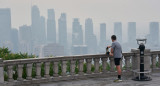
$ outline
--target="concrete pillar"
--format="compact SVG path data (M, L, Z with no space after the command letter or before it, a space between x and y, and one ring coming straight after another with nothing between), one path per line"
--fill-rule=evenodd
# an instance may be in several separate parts
M36 63L36 78L39 79L41 78L41 63L39 62L40 63Z
M79 62L78 69L79 67L79 75L83 75L83 67L84 59L80 59Z
M24 65L20 64L18 66L18 76L17 80L20 81L22 81L23 80L22 76L23 70L23 66Z
M53 70L54 72L53 76L56 77L58 77L58 63L60 62L56 61L58 62L54 62Z
M75 60L71 60L71 68L70 66L71 73L69 74L74 75L75 74L75 70L76 62Z
M135 70L140 68L140 53L139 49L131 49L131 53L132 52L136 54L132 57L132 70ZM144 69L147 70L151 70L150 66L151 64L151 56L150 49L145 49L144 54Z
M45 65L45 73L44 77L46 78L50 78L49 72L50 68L50 62L46 62L44 63Z
M130 62L131 56L126 56L124 57L125 59L125 65L126 71L130 71L130 66L131 68Z
M86 59L87 65L87 74L91 74L91 65L92 59Z
M109 57L110 63L110 70L111 72L115 72L114 68L115 66L114 61L114 57Z
M100 58L95 58L94 61L95 70L94 73L99 73L99 64Z
M62 61L62 76L66 76L67 75L66 72L67 68L66 70L67 66L67 61Z
M107 72L107 68L106 70L107 66L107 63L108 57L103 57L102 60L102 72L105 73Z
M28 80L32 80L32 63L28 64L27 65L27 75L26 79Z
M4 83L4 70L3 65L3 61L0 57L0 83Z

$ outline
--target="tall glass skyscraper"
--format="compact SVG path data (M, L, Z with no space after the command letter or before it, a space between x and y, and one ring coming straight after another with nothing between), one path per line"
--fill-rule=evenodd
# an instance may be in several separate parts
M48 13L47 26L47 42L50 43L56 43L56 27L55 14L54 9L48 9Z
M117 37L117 41L122 44L122 23L120 22L115 22L114 25L114 35L118 36Z

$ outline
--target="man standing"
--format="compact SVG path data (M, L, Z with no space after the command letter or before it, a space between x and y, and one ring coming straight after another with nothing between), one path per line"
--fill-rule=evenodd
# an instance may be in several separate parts
M116 36L114 35L111 36L112 44L111 46L108 46L108 48L111 48L111 53L110 51L109 55L114 57L114 60L118 74L118 79L114 80L114 82L121 82L122 81L121 78L121 72L120 61L122 57L122 49L120 43L116 41Z

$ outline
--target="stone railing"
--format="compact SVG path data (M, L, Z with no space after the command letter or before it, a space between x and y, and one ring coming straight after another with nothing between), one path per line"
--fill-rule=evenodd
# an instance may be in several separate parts
M117 75L115 68L114 62L114 58L112 57L110 57L104 54L100 54L96 55L91 55L73 56L69 56L55 57L53 58L49 57L39 58L28 59L8 60L0 60L0 84L3 86L16 86L27 85L25 86L31 85L51 82L58 81L68 80L85 79L90 78L107 77ZM123 70L123 74L126 76L128 76L132 75L132 70L138 69L139 65L139 54L138 50L134 49L129 53L123 53L123 58L121 61L121 66ZM150 65L152 65L153 72L154 71L156 71L160 69L160 65L159 67L156 66L157 62L157 61L156 57L160 55L160 51L154 51L146 50L145 56L146 58L149 57L145 62L149 61L152 63L144 63L150 68ZM6 72L7 80L8 81L4 81L4 75ZM42 67L44 71L44 75L43 77L41 73ZM33 70L35 70L35 77L32 77ZM25 71L26 73L26 78L22 78L24 77L22 76ZM15 71L17 75L15 79L13 76L14 74L15 76ZM51 69L53 71L53 75L50 74ZM84 64L86 64L86 73L85 71ZM75 70L78 69L78 70L76 73ZM160 62L160 58L158 61ZM94 66L94 70L92 69ZM144 67L147 68L149 68L148 67ZM61 71L60 73L58 72Z

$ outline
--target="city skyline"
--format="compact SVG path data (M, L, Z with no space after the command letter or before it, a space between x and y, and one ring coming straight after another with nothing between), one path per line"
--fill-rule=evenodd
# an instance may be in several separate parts
M122 44L122 48L124 44L130 48L134 48L136 43L132 42L137 40L135 39L138 34L136 33L137 29L137 22L128 22L127 29L128 32L125 32L123 28L123 22L115 22L111 25L113 25L113 29L109 28L109 23L99 23L100 27L98 28L94 27L95 23L93 19L89 17L85 19L85 24L80 23L80 18L73 18L72 24L72 28L71 32L68 32L68 17L66 13L61 13L61 15L57 21L55 18L55 16L56 12L52 9L47 9L48 13L48 17L40 16L41 12L38 6L34 5L32 7L31 14L32 25L27 25L25 24L19 27L18 33L19 37L17 38L16 34L16 31L13 30L11 24L12 24L11 19L11 12L12 10L10 8L0 9L0 16L1 20L6 20L4 21L0 21L1 25L0 29L5 32L1 34L4 35L4 33L6 33L9 35L5 36L9 38L3 38L2 35L0 40L2 41L1 46L5 46L10 48L12 50L17 52L16 47L19 48L19 52L25 53L26 52L30 54L34 54L39 55L38 53L42 52L49 53L47 52L53 53L55 52L49 51L57 48L60 51L65 51L63 54L57 53L59 55L67 55L78 54L82 54L85 52L80 52L83 50L87 52L87 54L91 54L104 53L105 51L105 47L111 43L110 36L114 34L117 36L117 40ZM159 33L159 22L150 22L148 29L149 27L150 29L149 34L139 34L141 35L145 35L143 36L150 40L149 41L154 41L151 39L154 39L157 35L158 37L158 38L156 38L157 42L159 42ZM15 39L19 42L17 47L16 42L16 41L13 40L13 37L11 40L11 36L12 36L16 37ZM149 47L153 46L155 47L160 45L157 44L150 45L151 43L149 42ZM127 39L122 39L124 38L124 34L127 34ZM97 29L96 33L100 32L99 34L95 34L94 28L95 29L96 28ZM77 50L79 52L73 52L73 50ZM51 47L51 49L44 48L47 46L48 48ZM59 24L57 25L56 26L56 21ZM109 29L109 34L107 34ZM125 51L128 49L123 50Z

